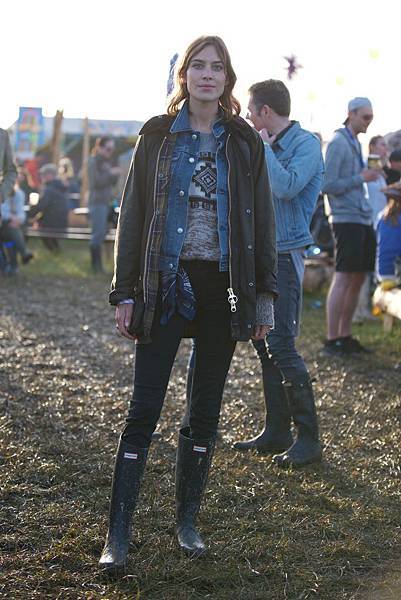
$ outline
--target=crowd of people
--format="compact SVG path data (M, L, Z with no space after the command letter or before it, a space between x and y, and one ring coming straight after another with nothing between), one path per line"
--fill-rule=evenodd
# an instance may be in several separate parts
M174 360L182 337L194 338L187 383L187 409L179 430L176 471L176 533L181 550L193 557L206 553L206 546L195 525L212 461L225 382L237 341L251 341L261 364L266 418L261 432L251 439L235 441L234 449L241 452L251 450L272 454L277 467L300 467L323 460L312 380L296 344L300 328L305 250L314 243L311 226L319 196L326 195L326 209L335 244L335 271L327 297L327 333L323 349L327 354L346 355L370 352L352 334L352 322L358 303L366 317L372 280L391 287L401 283L401 149L389 154L384 136L371 138L367 161L357 136L366 132L374 117L370 99L361 96L350 100L343 126L336 131L323 160L321 139L290 118L292 98L284 82L271 79L252 84L249 89L247 122L239 116L241 108L233 93L236 77L227 48L218 36L200 37L188 47L176 72L176 86L169 100L167 114L155 117L143 125L133 156L120 207L115 246L115 267L109 302L116 307L116 327L123 336L137 343L133 394L117 450L112 485L109 528L99 565L110 572L125 568L133 516L151 444L163 404ZM101 247L106 234L112 189L121 171L110 161L115 150L113 139L105 136L97 141L88 166L90 187L89 206L92 229L90 247L93 271L102 271ZM22 235L15 235L15 224L20 228L24 221L23 200L16 185L17 174L6 133L0 131L0 159L3 165L1 242L12 239L24 263L32 259ZM68 168L64 170L64 182L56 165L46 164L39 171L44 190L30 216L40 217L43 228L67 223ZM46 241L50 251L58 248Z
M376 258L388 251L388 239L381 235L377 246L375 228L378 218L388 220L386 208L388 195L395 202L394 181L399 181L401 172L397 170L397 158L401 154L397 150L392 152L387 165L387 147L385 139L381 136L376 136L370 140L369 146L370 154L366 165L358 135L366 132L373 119L373 109L369 98L359 97L351 100L348 106L348 114L343 127L339 129L327 147L325 162L325 175L322 190L328 197L329 221L332 227L335 240L336 254L335 274L332 280L326 303L327 321L327 338L325 344L325 351L332 354L366 353L371 351L351 335L352 321L359 301L362 318L370 314L369 305L370 281L376 265L382 265L382 260ZM393 264L397 255L401 255L401 248L392 247L396 254L392 258ZM384 273L377 272L380 278Z
M72 160L65 156L56 164L40 160L33 171L22 164L16 165L13 159L7 133L3 131L5 143L4 172L7 176L4 181L4 189L7 189L8 182L12 180L12 192L5 192L1 212L2 224L0 230L0 271L8 275L17 275L19 266L18 255L22 264L26 264L35 256L27 249L24 231L27 224L37 230L47 250L58 253L62 249L58 239L68 232L69 220L69 213L80 206L80 180L75 175ZM89 198L88 216L91 229L90 249L92 270L96 273L103 272L102 257L102 246L110 226L116 224L112 202L114 198L114 186L122 172L120 168L113 165L111 161L116 146L112 137L104 136L97 139L88 162ZM35 202L30 204L31 193L35 198Z

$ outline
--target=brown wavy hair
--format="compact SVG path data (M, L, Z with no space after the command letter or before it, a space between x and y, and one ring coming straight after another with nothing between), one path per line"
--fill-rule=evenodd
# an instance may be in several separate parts
M178 113L184 101L189 98L189 94L185 80L185 76L192 58L207 46L212 45L222 61L225 69L226 81L224 92L219 99L219 105L223 112L224 120L228 121L232 119L234 115L239 115L241 110L240 102L234 96L232 92L237 79L236 75L232 66L231 59L227 47L221 38L217 36L201 36L192 42L186 50L180 62L179 67L176 72L175 82L175 86L168 104L167 111L168 114L174 116Z

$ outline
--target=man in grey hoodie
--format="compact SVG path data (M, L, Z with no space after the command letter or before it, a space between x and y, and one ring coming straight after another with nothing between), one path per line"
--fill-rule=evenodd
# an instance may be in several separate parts
M357 136L361 133L365 133L373 118L372 105L368 98L356 97L348 103L348 117L344 123L345 127L337 130L333 139L328 146L326 154L326 169L322 191L328 195L329 207L329 221L332 226L336 244L336 271L328 294L326 307L327 315L327 338L324 345L325 351L331 354L349 354L355 352L369 352L351 334L352 318L358 301L359 293L367 272L374 270L376 241L373 226L373 214L369 201L366 183L376 180L381 175L377 170L366 168L360 143Z

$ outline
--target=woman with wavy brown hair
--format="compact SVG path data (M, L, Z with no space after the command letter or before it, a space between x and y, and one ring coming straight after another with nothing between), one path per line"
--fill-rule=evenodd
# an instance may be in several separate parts
M110 297L111 304L116 306L116 324L120 333L136 343L134 388L126 422L118 446L112 488L109 530L100 563L103 568L114 571L125 567L133 515L153 433L161 411L174 360L182 337L190 336L196 339L196 354L188 426L179 430L176 469L176 528L179 545L188 556L199 556L207 549L195 526L212 459L224 385L236 342L264 338L273 323L273 298L276 293L275 224L262 140L239 115L240 105L232 94L236 78L226 46L219 37L207 36L196 40L186 49L177 72L176 86L166 114L153 118L144 125L135 149L121 204L115 249L115 269Z

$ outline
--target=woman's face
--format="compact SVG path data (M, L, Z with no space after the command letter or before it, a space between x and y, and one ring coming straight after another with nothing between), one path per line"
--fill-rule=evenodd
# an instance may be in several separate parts
M384 159L387 158L388 153L388 149L386 141L384 138L380 138L372 148L372 153L376 154L380 156L380 158Z
M190 60L185 79L190 97L202 102L216 102L223 94L226 82L226 77L224 65L214 46L208 45Z
M107 159L111 158L113 154L115 148L114 141L110 140L109 140L102 146L100 146L98 151L101 156Z

